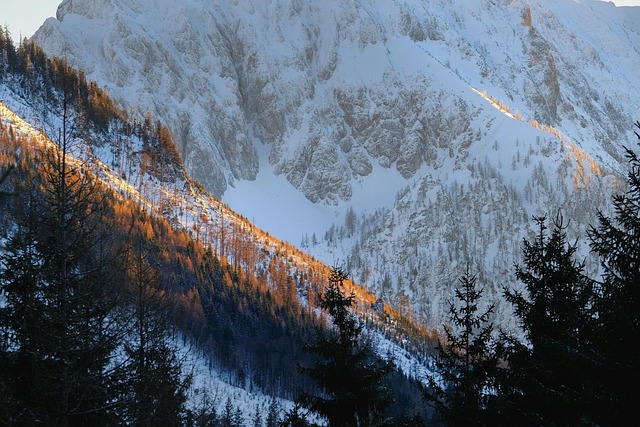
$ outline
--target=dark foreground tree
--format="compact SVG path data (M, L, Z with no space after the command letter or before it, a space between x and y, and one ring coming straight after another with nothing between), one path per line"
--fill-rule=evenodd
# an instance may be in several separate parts
M388 392L382 385L383 379L394 365L389 361L383 361L376 356L371 347L364 342L362 335L362 326L350 311L355 297L353 293L345 295L342 288L348 276L342 270L334 268L330 274L328 287L320 301L320 305L331 317L336 328L328 332L318 331L315 343L306 346L306 351L317 356L317 361L310 367L300 367L300 372L308 374L323 392L317 395L302 393L299 400L302 406L324 417L332 427L352 426L368 426L383 425L384 421L382 413L391 401Z
M481 426L488 425L487 405L488 393L496 374L498 359L492 337L493 325L489 320L494 308L493 303L483 310L481 307L483 288L478 289L476 276L465 275L459 279L461 285L455 289L456 302L449 301L449 319L452 325L444 327L445 333L444 341L439 344L439 356L436 362L436 375L429 377L429 387L424 390L426 398L433 402L442 420L449 426Z
M115 265L119 256L103 220L112 214L105 203L110 197L84 166L71 158L72 145L78 136L79 117L74 116L74 98L70 80L64 79L59 114L61 121L56 148L37 147L31 168L19 167L7 178L14 180L15 195L10 207L13 226L9 232L6 247L0 259L0 292L4 300L0 307L0 326L3 335L1 366L4 391L10 396L3 421L9 424L74 425L105 425L113 422L113 408L117 401L114 388L117 366L111 364L111 354L118 345L119 331L112 320L119 294L106 285L117 282Z
M286 413L284 419L280 422L280 427L309 427L310 424L305 413L302 412L302 409L299 404L296 404L291 410Z
M159 272L150 262L144 242L139 241L131 247L128 271L128 286L130 294L128 300L132 302L131 310L130 337L125 344L125 352L128 358L124 412L121 419L135 426L180 426L185 413L186 391L190 385L191 377L183 374L175 346L171 344L168 336L173 328L169 318L169 307L162 288Z
M583 274L583 263L575 262L576 245L568 244L562 215L558 215L554 221L551 232L547 232L546 217L534 218L539 228L536 239L524 241L524 265L517 267L516 276L524 284L525 292L505 290L506 299L513 304L514 310L526 339L526 344L512 338L507 338L506 351L507 368L498 388L495 410L502 423L508 425L575 425L588 421L588 403L592 389L589 377L591 362L590 353L592 315L590 307L593 296L591 282Z
M117 293L105 284L115 282L113 264L118 256L102 223L106 212L103 200L107 197L87 171L69 161L65 145L59 150L48 150L39 164L37 173L23 173L21 185L14 200L16 222L1 259L0 272L0 290L5 298L0 317L5 338L3 360L7 387L12 395L15 406L10 415L10 423L21 424L43 423L49 425L102 425L112 422L115 394L113 387L116 366L110 364L110 358L120 339L118 328L113 327L112 315L118 304Z
M599 356L597 369L593 372L601 385L596 391L597 403L593 406L597 411L598 422L602 425L640 425L640 416L637 388L640 381L640 360L636 349L640 339L640 160L637 154L630 149L626 149L630 167L627 180L628 188L624 194L616 195L613 199L615 216L612 220L599 212L599 226L591 229L589 235L592 248L600 257L603 274L602 279L598 284L598 301L596 305L598 316L598 324L597 347ZM640 130L640 122L636 122L635 126ZM635 135L640 139L640 133Z
M267 415L265 422L265 427L279 427L281 421L280 417L280 413L281 409L279 404L275 397L271 397Z

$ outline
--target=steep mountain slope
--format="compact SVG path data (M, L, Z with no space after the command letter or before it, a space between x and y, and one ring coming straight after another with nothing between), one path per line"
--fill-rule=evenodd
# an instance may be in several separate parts
M180 144L181 155L190 174L258 224L291 241L304 237L310 251L328 261L343 260L364 284L398 302L407 296L418 313L438 324L449 284L468 266L499 285L512 282L511 265L519 259L519 241L527 234L531 214L552 213L561 205L575 216L574 229L584 229L596 207L604 206L620 172L621 145L629 140L632 115L640 105L640 50L640 10L589 0L487 0L475 2L460 0L361 0L314 3L295 1L234 1L66 0L59 6L57 20L49 19L33 37L50 53L65 56L108 90L123 105L150 111L167 123ZM339 231L342 218L353 211L357 221ZM479 91L495 97L494 106Z
M159 270L163 289L171 298L172 316L182 329L184 335L208 360L196 362L215 367L238 387L292 396L305 381L299 376L294 362L300 357L302 346L318 324L318 298L326 282L328 267L256 227L211 196L196 182L188 178L165 128L148 115L144 118L132 116L114 107L106 94L59 58L50 59L33 43L23 44L17 53L0 36L0 170L4 173L8 165L17 165L16 169L35 168L36 153L55 148L64 129L74 129L68 134L67 155L69 167L96 178L104 188L99 200L112 210L106 215L110 237L125 251L136 242L142 241L154 267ZM425 331L356 285L348 286L357 295L356 310L366 324L380 354L396 356L400 367L410 375L425 369L415 356L426 354ZM0 244L15 230L10 221L12 200L2 198ZM75 95L64 110L63 94L66 90ZM9 181L21 183L20 177L11 176Z

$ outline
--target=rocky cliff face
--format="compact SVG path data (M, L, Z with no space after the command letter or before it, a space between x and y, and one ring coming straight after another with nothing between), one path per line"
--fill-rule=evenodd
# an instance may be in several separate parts
M48 21L34 38L50 53L65 54L111 91L125 105L150 112L168 123L180 142L182 153L193 175L220 196L231 181L255 179L259 165L256 144L269 145L269 164L312 201L336 204L350 199L354 177L366 175L376 166L396 168L405 178L412 178L422 165L437 166L442 163L438 151L469 130L475 107L469 105L469 85L489 91L542 123L574 129L576 124L591 127L578 135L605 142L623 139L639 96L612 79L638 62L638 26L631 17L609 5L570 2L484 1L469 5L461 1L339 1L319 3L288 1L263 2L258 0L232 1L66 0L59 7L57 19ZM585 38L584 20L600 31ZM634 89L639 84L627 76ZM613 22L618 28L602 28Z
M353 263L354 271L379 291L386 287L385 275L392 276L390 296L402 292L425 297L440 285L425 284L448 279L472 258L480 270L508 270L518 246L504 243L507 238L517 242L526 234L531 213L573 202L576 188L608 194L613 177L621 171L621 145L628 142L640 100L640 8L615 8L612 4L594 1L550 0L334 0L325 2L242 0L64 0L58 10L57 20L48 20L34 37L48 53L66 56L128 108L151 112L167 123L181 144L180 150L189 172L215 194L224 197L230 186L255 179L261 173L285 177L290 186L316 205L329 206L340 216L351 206L378 232L372 237L331 239L324 250L356 260L355 251L370 251L365 260ZM382 172L397 176L379 191L398 195L393 203L358 196ZM585 158L600 169L584 179ZM445 247L438 243L464 236L465 243ZM452 209L472 216L477 226L467 227L468 217L451 215ZM376 277L365 277L372 265L382 265ZM281 222L306 219L284 214ZM436 275L432 261L444 263ZM410 267L405 259L423 259ZM448 254L446 263L438 254Z

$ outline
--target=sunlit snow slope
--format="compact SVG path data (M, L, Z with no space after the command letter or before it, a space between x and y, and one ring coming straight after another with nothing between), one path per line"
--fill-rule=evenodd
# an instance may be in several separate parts
M554 214L561 206L572 219L572 234L585 229L597 207L605 207L624 168L621 145L631 140L633 117L640 107L640 10L591 0L363 0L314 2L273 0L208 1L202 0L66 0L59 6L57 20L49 19L34 37L49 53L66 56L128 108L150 112L168 123L181 145L181 152L190 174L240 212L280 237L301 244L326 261L345 263L356 279L395 302L407 301L417 313L439 324L443 305L457 276L468 267L478 272L497 298L500 286L513 283L513 263L519 260L521 241L531 228L531 214ZM504 317L508 310L501 306L497 316Z

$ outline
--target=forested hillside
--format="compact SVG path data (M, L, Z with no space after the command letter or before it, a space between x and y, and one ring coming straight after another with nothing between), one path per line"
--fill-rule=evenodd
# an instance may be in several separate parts
M570 237L583 235L596 211L606 209L625 172L623 145L632 135L629 125L640 106L639 8L622 8L600 0L340 0L335 2L164 0L63 0L55 17L46 21L33 37L48 53L65 56L103 86L120 105L150 111L171 129L188 172L209 190L264 229L296 244L323 261L343 260L356 281L386 301L412 308L415 315L436 328L445 320L451 286L469 265L497 298L505 281L518 285L511 274L513 264L521 261L520 241L535 232L529 218L568 209ZM515 329L506 300L497 303L494 315L504 327ZM586 269L597 270L597 263L591 256Z
M41 420L48 424L95 425L114 422L185 423L198 415L185 402L190 381L189 368L179 356L183 344L206 357L216 375L224 374L235 386L292 399L299 389L315 390L311 380L298 372L295 364L306 360L302 350L327 323L320 315L319 303L331 269L255 227L209 195L185 173L169 132L148 114L140 117L115 107L106 93L61 59L47 57L36 44L25 40L16 48L6 32L0 33L0 85L2 120L0 136L2 179L2 248L0 268L2 351L3 418L26 424ZM412 355L413 364L400 364L407 374L421 371L416 368L429 352L432 336L423 328L350 282L344 284L355 293L354 309L373 344L386 352L383 357ZM392 409L398 415L412 406L411 398ZM393 376L398 389L408 389L403 375ZM214 402L205 412L221 412L221 402Z

